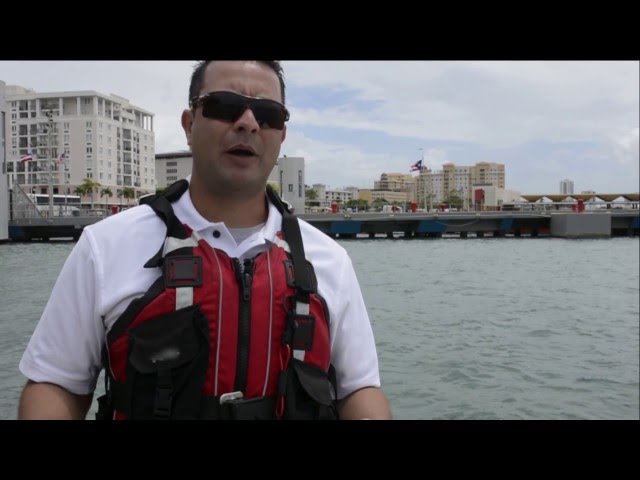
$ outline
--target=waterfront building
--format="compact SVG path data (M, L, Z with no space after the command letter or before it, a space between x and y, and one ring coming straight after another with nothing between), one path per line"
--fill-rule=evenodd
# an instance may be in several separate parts
M107 95L94 91L51 92L43 93L13 85L6 85L6 120L4 126L6 137L6 167L10 187L18 183L26 192L47 194L51 186L54 194L73 194L76 188L89 179L100 184L99 190L108 188L114 196L121 196L123 188L131 188L137 197L155 191L156 186L153 120L154 114L130 103L128 99L113 94ZM90 202L87 194L82 203ZM107 200L105 206L114 200Z
M574 191L574 184L573 180L565 179L560 182L560 192L558 193L565 195L573 195Z

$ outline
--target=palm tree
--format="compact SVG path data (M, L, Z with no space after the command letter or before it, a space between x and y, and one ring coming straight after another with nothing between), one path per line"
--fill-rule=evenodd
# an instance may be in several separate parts
M103 188L100 192L100 196L102 197L106 196L109 198L110 198L114 195L109 187L105 187L107 188Z
M82 185L80 186L84 188L85 193L90 193L91 195L91 208L93 211L94 205L94 192L98 191L101 185L99 182L96 182L89 178L85 178Z
M82 196L87 194L87 191L84 185L80 185L75 188L74 193L78 195Z
M133 188L129 187L124 187L122 190L122 196L127 199L129 200L135 198L135 191Z

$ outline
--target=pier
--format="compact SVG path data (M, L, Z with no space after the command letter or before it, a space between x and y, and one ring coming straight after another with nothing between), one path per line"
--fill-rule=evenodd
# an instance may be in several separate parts
M438 238L444 235L464 238L473 237L481 238L486 236L499 237L511 236L516 237L527 236L531 237L546 236L569 238L607 238L613 236L639 236L640 215L637 209L614 209L579 213L558 211L542 212L513 212L509 211L489 212L444 212L422 213L347 213L305 214L300 217L333 238Z
M304 214L298 216L333 238L439 238L445 236L456 236L462 238L505 237L607 238L614 236L638 236L640 228L640 212L636 209L613 209L579 213L570 212L512 212L508 211L492 212L443 212L421 213L338 213ZM77 240L86 226L102 220L104 216L67 217L14 219L9 222L9 238L14 241L23 241L61 239Z

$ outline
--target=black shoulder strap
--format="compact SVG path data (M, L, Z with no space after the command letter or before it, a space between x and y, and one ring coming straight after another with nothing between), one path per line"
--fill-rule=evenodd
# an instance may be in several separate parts
M171 203L181 197L188 188L189 184L187 180L183 179L174 183L161 193L150 197L144 198L140 204L148 204L153 210L163 221L167 227L167 237L173 237L183 239L188 237L187 233L182 224L175 215L172 208ZM162 265L162 254L164 247L164 243L160 249L144 266L146 268L154 268Z
M289 245L291 252L296 290L301 299L308 303L310 293L315 293L314 283L310 277L311 273L306 261L303 243L299 226L298 220L289 210L284 203L270 185L267 185L267 195L269 199L276 207L282 215L283 219L282 224L284 237Z

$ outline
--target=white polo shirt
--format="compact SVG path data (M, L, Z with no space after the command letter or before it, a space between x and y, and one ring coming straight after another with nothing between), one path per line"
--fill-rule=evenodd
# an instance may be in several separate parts
M159 275L158 269L142 267L163 245L166 234L166 226L148 205L142 205L116 214L86 228L64 264L41 318L22 357L19 368L26 377L36 382L47 382L59 385L75 394L87 394L94 391L101 368L101 350L109 330L131 301L143 295ZM306 258L313 264L318 283L318 292L327 302L330 317L331 363L336 367L338 398L342 398L364 386L380 387L377 354L371 325L351 261L346 251L333 240L306 222L299 220ZM173 205L176 216L195 231L213 247L223 250L229 257L251 258L269 248L281 226L282 217L274 205L269 204L268 218L262 229L237 245L224 223L212 223L201 216L194 207L188 190Z

